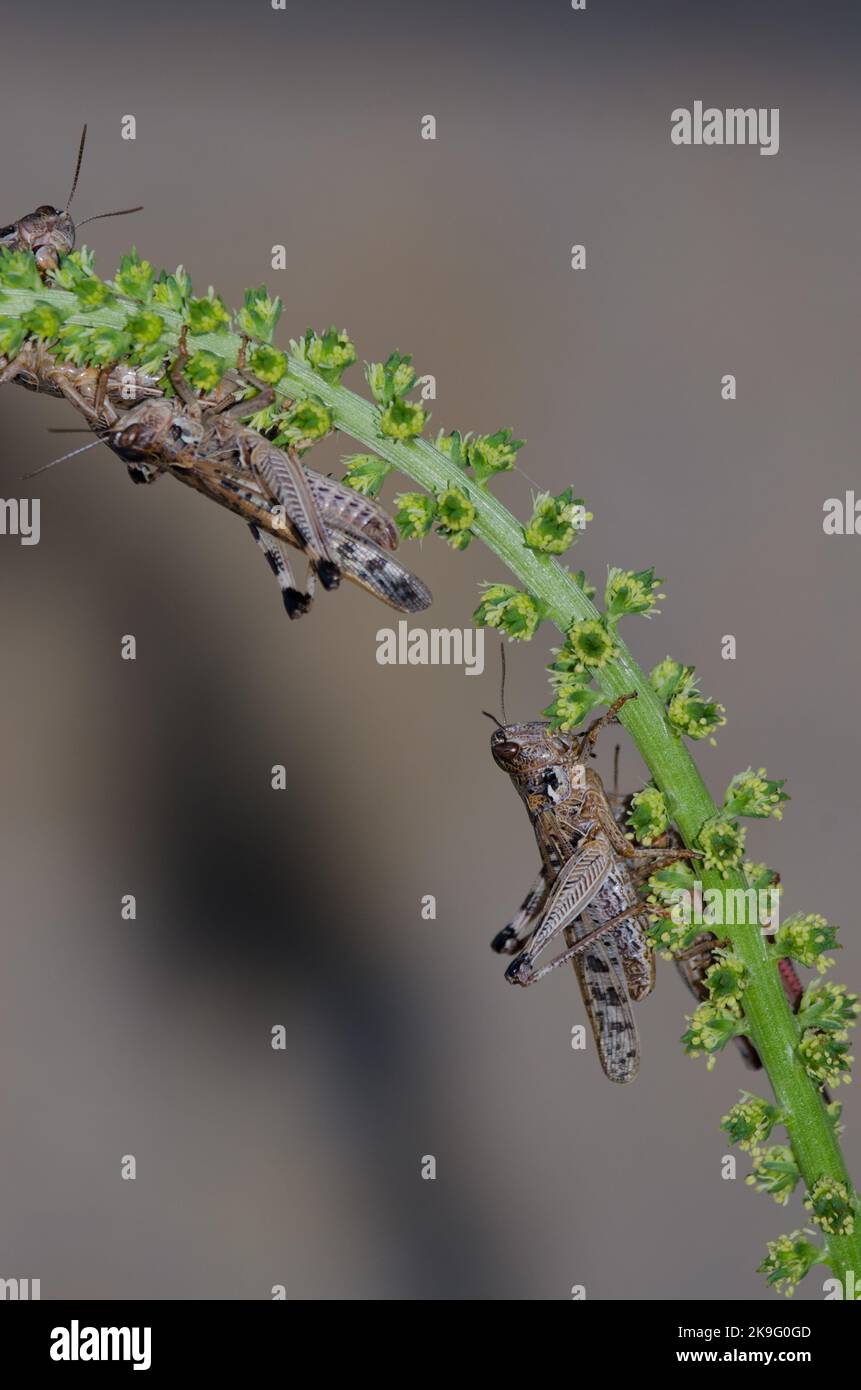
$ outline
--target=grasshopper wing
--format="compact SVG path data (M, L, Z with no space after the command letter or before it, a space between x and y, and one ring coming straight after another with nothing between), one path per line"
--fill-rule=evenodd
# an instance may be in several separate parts
M608 1079L621 1084L628 1083L636 1077L639 1067L639 1040L622 966L616 946L609 933L607 937L594 941L588 949L572 958L572 966L577 977L601 1065ZM586 914L565 930L566 943L571 946L596 925Z
M424 611L432 602L432 595L423 582L377 545L354 532L332 528L328 534L329 548L344 575L399 611L410 613Z

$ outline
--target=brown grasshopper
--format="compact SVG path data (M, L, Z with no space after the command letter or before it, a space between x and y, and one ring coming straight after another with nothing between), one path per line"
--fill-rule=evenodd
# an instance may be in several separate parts
M276 393L246 371L244 343L234 375L220 396L200 400L182 373L187 356L186 334L183 330L178 357L167 372L177 396L155 395L126 411L115 409L119 368L102 368L94 384L91 377L72 382L60 368L48 373L52 386L79 408L95 435L125 461L134 482L151 483L166 472L244 518L278 581L286 611L292 619L309 611L317 577L327 590L338 586L341 573L404 613L423 611L433 601L427 587L388 554L399 541L393 521L378 503L303 466L296 450L282 450L242 423L242 417L273 402ZM306 592L297 588L283 545L292 545L307 555L311 568ZM238 398L250 385L258 391L252 403Z
M86 123L81 135L72 187L64 209L57 209L50 205L43 205L16 221L0 228L0 246L10 250L28 250L33 252L41 278L46 281L50 273L57 270L60 258L74 249L77 229L91 221L141 211L141 206L114 212L98 214L85 219L76 226L69 212L76 189L84 151L87 129Z
M581 736L554 732L546 721L500 725L490 738L494 761L509 774L528 811L542 860L540 872L515 918L492 940L493 950L515 956L505 974L511 984L529 985L569 960L577 976L602 1067L610 1080L623 1083L633 1080L639 1067L639 1041L631 1005L651 993L655 976L654 951L648 937L649 916L639 894L639 885L658 868L696 854L681 847L651 849L633 846L622 832L600 778L585 762L600 731L636 693L619 697ZM538 956L562 933L567 947L545 964L537 965Z

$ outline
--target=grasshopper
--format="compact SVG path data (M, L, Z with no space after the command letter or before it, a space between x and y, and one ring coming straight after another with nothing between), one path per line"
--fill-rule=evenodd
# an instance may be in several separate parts
M57 209L50 205L41 205L32 212L0 229L0 246L10 250L28 250L33 253L42 279L47 280L52 272L57 270L60 258L74 249L77 229L90 221L142 211L142 207L138 207L94 215L75 225L69 211L77 187L87 135L86 123L81 136L72 187L64 209Z
M147 398L125 412L114 407L123 379L118 368L103 367L93 379L88 370L46 365L46 354L35 364L54 391L75 404L96 436L124 460L134 482L151 484L166 472L243 517L277 579L286 611L294 619L310 609L317 577L327 590L337 587L342 573L400 611L419 612L433 601L425 585L390 556L399 541L393 521L378 503L303 466L296 449L282 450L242 423L253 407L240 397L251 385L256 391L254 411L272 403L276 393L246 371L244 342L233 378L225 380L223 394L200 400L182 374L187 355L186 333L183 329L178 356L166 373L177 395L168 399L145 379L140 383ZM297 587L283 545L292 545L307 555L311 567L305 592ZM33 365L14 360L0 376L0 383L33 373Z
M623 1084L635 1078L639 1064L639 1041L631 1005L651 993L655 977L654 950L648 938L649 911L640 899L639 885L657 869L696 854L682 847L650 849L632 845L622 830L599 776L585 764L600 730L612 721L634 693L620 697L581 736L554 732L546 721L499 725L490 738L493 760L510 776L527 809L541 855L541 869L516 916L492 941L494 951L514 956L505 973L510 983L528 986L569 960L576 973L603 1070L609 1079ZM537 964L540 954L563 933L566 948L544 964Z

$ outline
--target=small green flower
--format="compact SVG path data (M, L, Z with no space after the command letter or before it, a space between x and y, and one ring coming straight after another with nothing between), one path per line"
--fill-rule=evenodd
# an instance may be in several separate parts
M725 879L733 871L739 868L743 861L746 831L733 821L718 815L706 823L700 832L699 845L704 854L704 868L720 873Z
M768 1140L775 1125L783 1122L781 1110L766 1101L747 1092L742 1092L742 1097L721 1120L721 1127L729 1136L731 1143L736 1144L743 1150L751 1151Z
M288 369L288 360L286 354L281 350L267 343L262 343L257 345L249 355L249 365L254 375L268 385L275 385L282 380Z
M557 687L555 700L541 713L549 720L553 729L568 732L580 725L593 708L605 701L600 692L589 686L572 681Z
M51 282L55 287L71 291L75 291L81 282L95 277L95 257L93 251L84 245L62 258L57 268L50 273Z
M728 786L724 799L724 811L731 816L744 816L763 819L772 815L777 821L782 819L781 803L790 798L783 790L784 780L776 781L768 780L765 768L760 768L756 773L749 767L746 771L735 775Z
M555 688L560 688L567 685L580 683L585 684L588 673L582 659L566 644L561 647L551 649L555 659L547 668L549 675L550 684Z
M357 360L356 350L345 329L340 332L333 325L320 336L310 330L306 337L305 359L329 384L339 384L344 371Z
M511 638L530 641L545 615L543 606L537 599L508 585L492 584L486 586L480 603L473 616L473 621L476 625L498 628Z
M437 501L438 526L437 531L454 549L463 550L467 548L473 536L471 528L476 518L476 508L465 492L458 488L449 487L438 494Z
M122 257L120 268L115 277L112 288L119 294L143 304L148 303L153 293L155 278L154 270L150 263L140 258L135 247L131 253Z
M398 509L395 518L399 531L404 538L420 539L427 535L432 528L436 515L436 502L434 498L425 494L412 492L400 494L394 498L394 504Z
M153 287L152 301L185 317L188 303L192 295L192 285L191 280L184 267L180 265L172 275L162 270L157 281Z
M476 508L466 493L456 487L449 487L438 494L437 503L439 521L441 526L450 531L465 531L471 528L476 518Z
M782 894L782 888L777 873L764 863L749 861L745 861L743 865L743 871L750 886L758 891L772 888L778 894Z
M31 309L22 315L22 323L28 336L43 341L52 341L56 339L67 314L55 305L43 302L36 302Z
M441 429L435 440L435 447L443 454L450 459L453 464L465 471L470 466L466 446L471 435L462 436L456 429L447 435Z
M713 1069L717 1054L735 1037L744 1034L745 1026L741 1019L710 1001L702 1002L688 1019L690 1026L681 1039L687 1054L696 1059L702 1053L708 1054L708 1070Z
M208 394L216 389L226 370L227 364L224 358L207 350L200 350L190 355L185 365L184 374L189 383L198 391Z
M745 1180L747 1184L772 1196L779 1205L786 1205L800 1180L801 1175L790 1148L785 1145L774 1145L755 1154L753 1161L753 1170Z
M840 948L837 939L837 928L829 924L825 918L818 914L794 914L782 921L773 939L774 952L779 958L790 957L806 967L815 968L821 975L835 962L823 952Z
M684 666L668 656L654 667L650 674L650 681L659 698L663 703L667 703L676 693L687 689L693 680L694 668Z
M13 289L22 289L38 291L44 288L32 253L28 251L1 249L0 254L0 285Z
M245 290L244 305L235 316L238 330L249 338L267 344L271 344L275 328L283 310L283 301L277 296L271 300L266 285L261 285L257 288Z
M767 1243L768 1254L758 1268L758 1272L765 1274L767 1283L778 1291L790 1296L812 1267L823 1260L823 1250L807 1240L807 1232L797 1230Z
M810 1077L819 1084L835 1088L842 1082L848 1085L851 1080L851 1068L854 1058L849 1055L847 1035L838 1033L825 1033L815 1029L806 1029L798 1046L799 1055Z
M310 397L305 397L295 402L286 413L278 418L279 432L274 442L280 447L285 444L293 446L303 446L320 440L330 433L333 427L332 415L323 403Z
M801 999L798 1011L799 1024L803 1028L816 1028L826 1032L836 1032L845 1037L848 1028L856 1025L861 1006L857 994L849 994L845 985L818 980L808 986Z
M707 970L705 980L712 1003L723 1009L740 1016L742 998L746 984L747 971L743 961L728 950L720 950L715 953L716 957L715 961Z
M638 572L628 571L611 566L605 590L605 606L608 619L612 623L617 623L622 616L640 613L648 618L659 611L656 603L667 595L656 592L664 580L654 578L654 567Z
M828 1176L821 1176L804 1198L804 1206L811 1214L813 1220L826 1234L833 1235L850 1236L854 1233L858 1201L856 1195L850 1191L846 1184Z
M725 709L720 703L703 699L696 687L679 690L670 700L668 706L668 716L671 723L677 731L695 740L710 738L716 730L726 724Z
M627 820L637 841L647 847L652 845L665 834L669 826L669 813L663 793L656 787L650 785L633 795L631 802L631 810Z
M590 620L586 619L573 623L567 633L567 645L575 656L589 669L603 669L616 654L616 645L613 637L601 620Z
M60 337L64 353L68 351L66 344L73 348L76 344L81 353L80 362L98 366L113 364L127 359L130 351L129 339L123 331L106 327L88 328L81 326L65 325ZM83 330L77 335L72 332L73 327L78 327Z
M380 493L385 479L392 470L392 465L374 455L358 454L341 459L346 468L344 482L355 491L365 496L376 497Z
M382 406L387 406L405 394L415 384L416 376L410 355L402 355L396 350L389 357L385 363L367 363L365 372L368 383L375 400Z
M128 315L124 327L126 332L129 336L132 351L136 357L140 355L160 341L165 331L166 326L163 318L156 312L142 310L137 313Z
M73 287L78 305L82 311L87 312L108 306L115 303L115 296L108 285L96 276L81 276L75 282Z
M429 417L420 404L396 397L385 407L380 416L380 430L383 436L403 441L407 441L420 436Z
M517 453L524 446L524 441L512 439L512 429L504 428L490 435L469 436L464 440L463 451L469 465L472 469L478 482L482 483L495 474L513 469L516 465Z
M526 546L539 553L561 554L573 544L588 520L592 519L592 514L586 512L583 500L573 498L573 490L569 487L556 497L546 491L535 498L532 518L524 529L524 538Z
M191 298L187 304L185 320L192 335L200 335L219 332L230 328L231 316L221 299L211 290L206 298Z
M0 354L10 359L17 355L27 336L27 331L20 318L0 317Z

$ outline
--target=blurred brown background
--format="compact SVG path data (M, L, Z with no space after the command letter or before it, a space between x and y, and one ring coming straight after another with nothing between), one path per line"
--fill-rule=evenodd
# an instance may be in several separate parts
M0 543L3 911L0 1276L41 1277L43 1297L266 1298L276 1282L294 1298L567 1298L574 1283L598 1299L771 1297L754 1271L767 1239L804 1222L799 1201L786 1211L721 1174L720 1117L750 1079L732 1052L710 1077L677 1046L689 1000L670 966L639 1013L644 1065L633 1087L614 1088L568 1038L583 1014L574 979L564 971L526 993L510 990L488 945L531 881L537 853L520 803L489 757L486 709L498 707L496 641L480 681L455 669L378 667L374 634L397 618L349 585L292 626L242 524L168 481L137 490L101 448L27 485L18 478L63 449L45 428L75 421L64 406L9 388L0 402L3 495L42 497L42 544ZM727 703L729 725L697 758L715 791L749 763L790 779L785 823L750 823L749 850L784 872L784 911L819 910L845 927L838 976L857 988L858 538L822 535L822 501L858 484L858 29L849 4L610 4L351 4L122 7L86 0L5 15L2 63L3 221L67 194L81 123L91 134L75 207L79 217L142 201L145 213L85 229L105 275L132 241L157 265L182 263L232 303L264 279L288 301L279 339L333 322L350 330L363 360L405 350L439 383L432 426L490 431L508 423L530 442L520 460L538 489L575 483L596 516L574 557L600 585L609 562L667 575L664 616L626 629L644 665L671 654L698 665L706 692ZM671 146L670 111L705 104L780 107L780 153ZM480 544L461 557L435 541L403 549L437 597L428 624L467 623L479 581L504 575ZM545 705L550 630L510 653L508 711L530 718ZM523 516L534 488L517 474L497 490ZM861 1170L858 1106L848 1091L846 1147ZM314 465L336 470L348 440L319 448ZM287 765L289 792L269 790L271 764ZM588 270L569 271L571 243L587 244ZM270 246L287 244L288 272L269 270ZM720 401L722 373L738 376L738 402ZM420 896L437 894L437 922L421 922ZM632 785L643 769L627 744L622 775ZM137 635L138 661L119 660L122 634ZM119 920L123 893L137 894L137 921ZM425 113L437 116L436 143L418 138ZM738 660L720 660L724 633L738 637ZM287 1026L287 1052L269 1048L274 1023ZM137 116L137 142L120 139L122 115ZM420 1157L437 1157L437 1181L420 1180ZM125 1153L137 1156L137 1182L119 1179ZM820 1274L798 1296L821 1297Z

